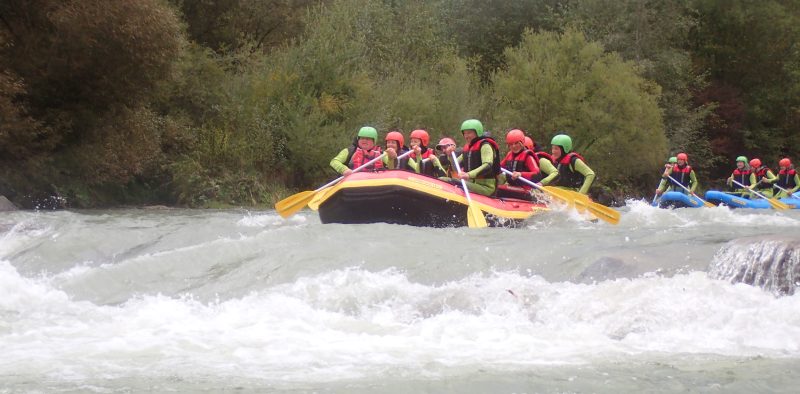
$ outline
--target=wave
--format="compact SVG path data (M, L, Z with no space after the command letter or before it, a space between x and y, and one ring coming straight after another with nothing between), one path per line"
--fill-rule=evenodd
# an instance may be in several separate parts
M604 359L646 354L708 354L741 357L800 358L800 296L775 298L761 289L709 279L705 273L695 272L667 278L654 275L589 284L545 281L542 277L509 272L475 274L456 280L433 284L416 283L396 268L375 272L356 268L338 269L228 299L203 302L186 293L180 297L141 295L114 306L71 300L67 293L53 287L48 278L23 278L7 261L0 261L0 311L2 318L0 345L5 351L0 370L13 371L23 366L37 370L66 370L89 375L99 368L109 375L152 369L153 373L206 374L297 381L354 379L403 369L417 376L443 374L455 368L512 371L531 365L578 365Z

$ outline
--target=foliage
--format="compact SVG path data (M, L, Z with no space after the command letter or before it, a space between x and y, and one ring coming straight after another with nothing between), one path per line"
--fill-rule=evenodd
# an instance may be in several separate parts
M658 168L667 152L660 111L657 104L660 87L639 76L633 64L622 60L615 53L606 53L599 44L588 42L580 31L568 30L564 34L526 32L519 46L505 50L507 70L497 73L493 79L497 104L497 118L508 127L520 127L528 130L540 144L547 145L551 136L563 132L573 137L575 150L584 154L589 164L599 175L600 183L626 183L648 178L639 171L640 167Z
M718 102L713 115L706 124L716 152L730 160L741 154L761 156L766 163L775 163L779 157L786 155L797 156L800 152L800 139L797 132L800 121L800 97L798 93L800 85L800 48L800 8L795 0L767 0L757 4L747 1L695 0L700 18L690 43L699 66L708 71L711 82L707 88L697 96L698 102ZM729 164L715 173L719 176L730 171Z
M571 4L564 12L566 23L584 32L589 40L598 41L609 51L617 52L626 60L634 62L642 76L655 82L662 88L659 101L671 155L684 151L692 154L692 163L704 176L710 167L718 163L718 158L711 148L712 142L703 129L705 122L714 106L713 101L694 101L694 93L703 89L706 85L704 74L697 72L692 62L692 56L686 45L693 30L699 23L696 10L690 0L583 0Z
M800 11L795 0L767 0L758 4L745 0L299 0L118 0L7 0L0 3L0 191L24 206L90 206L138 203L161 203L203 207L270 204L287 194L286 187L308 189L334 176L327 164L336 153L350 144L357 129L369 123L382 131L427 128L434 143L442 136L461 137L457 127L463 119L477 117L500 139L505 128L527 128L542 146L560 129L569 133L598 175L598 189L603 195L649 192L666 155L686 150L703 175L728 175L728 157L744 154L772 163L781 155L800 155Z

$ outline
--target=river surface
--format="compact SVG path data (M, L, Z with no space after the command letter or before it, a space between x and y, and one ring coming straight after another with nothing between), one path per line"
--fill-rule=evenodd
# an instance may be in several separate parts
M662 210L629 200L618 226L588 221L573 212L555 210L529 220L526 227L516 229L422 228L383 224L355 225L321 224L315 212L305 210L285 221L273 211L129 210L0 213L0 393L35 392L293 392L348 393L721 392L796 392L800 384L800 295L779 297L759 288L710 278L706 273L715 254L727 241L744 236L800 236L800 211L704 209Z

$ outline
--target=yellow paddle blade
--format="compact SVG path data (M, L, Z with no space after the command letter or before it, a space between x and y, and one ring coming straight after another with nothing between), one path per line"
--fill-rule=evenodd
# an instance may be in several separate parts
M565 203L571 204L573 200L567 193L566 195L566 190L551 186L545 186L541 189L550 195L564 201Z
M620 219L620 213L617 211L611 208L598 203L594 202L587 196L578 192L562 189L561 191L572 198L576 206L577 207L581 206L589 210L594 216L611 224L618 224Z
M488 225L482 211L477 207L473 204L469 204L467 212L467 216L468 226L471 228L484 228L488 226Z
M311 210L317 211L321 203L325 201L329 191L334 188L327 188L320 191L309 201L308 206Z
M303 208L316 194L314 191L303 191L295 194L283 199L277 203L276 202L275 208L279 215L284 218L288 218Z
M783 210L790 209L792 208L788 205L773 198L772 198L767 199L767 200L772 208L774 209Z
M595 216L611 224L615 225L619 223L620 219L620 213L617 211L598 203L593 203L588 206L590 212Z

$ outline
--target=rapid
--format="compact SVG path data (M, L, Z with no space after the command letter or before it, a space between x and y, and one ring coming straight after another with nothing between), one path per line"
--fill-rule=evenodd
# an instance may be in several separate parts
M548 392L794 392L800 383L800 295L784 295L708 275L715 259L739 259L744 253L721 253L729 241L742 237L800 236L800 210L660 209L629 200L618 226L590 220L561 208L530 219L522 229L423 228L384 224L353 225L321 224L315 212L306 210L284 220L275 211L146 209L0 213L0 392L89 392L188 391L388 393L430 392L493 393Z

